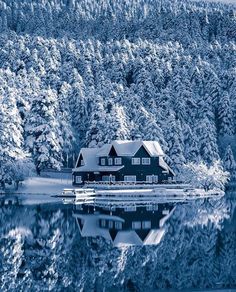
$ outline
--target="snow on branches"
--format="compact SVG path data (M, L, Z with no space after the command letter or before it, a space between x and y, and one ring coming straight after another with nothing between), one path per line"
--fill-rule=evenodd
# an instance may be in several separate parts
M182 177L183 181L192 185L193 187L202 188L206 191L213 190L224 190L224 187L229 178L229 172L225 171L224 170L219 160L216 160L212 165L208 167L203 161L198 164L190 162L190 163L184 165L182 173Z

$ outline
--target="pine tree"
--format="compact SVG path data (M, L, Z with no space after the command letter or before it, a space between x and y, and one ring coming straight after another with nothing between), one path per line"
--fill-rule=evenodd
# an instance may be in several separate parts
M36 169L39 174L42 169L49 168L59 169L62 165L62 151L63 147L62 134L61 130L60 125L57 119L58 109L58 105L57 96L54 91L49 88L49 89L41 91L41 93L39 96L35 96L33 102L32 100L31 109L29 115L27 118L26 131L26 144L29 150L31 151L36 168Z
M232 108L229 97L228 93L225 91L219 101L218 115L219 125L219 131L222 136L226 135L231 136L234 134L234 126L233 117Z
M235 181L236 177L236 164L232 150L231 146L229 144L226 149L225 154L223 160L224 169L230 172L231 176L231 180L234 179Z
M15 96L14 91L10 90L11 91L5 93L3 97L0 96L0 121L1 119L0 128L0 150L1 153L0 158L0 182L4 188L5 183L7 180L11 181L11 177L9 175L9 171L11 167L17 160L25 158L24 146L23 135L22 121L19 112L17 108Z

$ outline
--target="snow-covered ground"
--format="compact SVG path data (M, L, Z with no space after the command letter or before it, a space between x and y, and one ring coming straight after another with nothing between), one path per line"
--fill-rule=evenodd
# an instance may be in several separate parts
M34 177L27 179L19 188L18 192L22 193L31 194L41 194L56 195L60 194L63 190L65 188L70 188L72 187L72 183L70 179L56 178L35 177Z
M61 199L53 196L60 195L64 188L72 188L71 179L56 178L34 177L31 178L27 179L19 188L15 193L18 194L20 199L24 205L40 204L51 203L57 203L61 202Z

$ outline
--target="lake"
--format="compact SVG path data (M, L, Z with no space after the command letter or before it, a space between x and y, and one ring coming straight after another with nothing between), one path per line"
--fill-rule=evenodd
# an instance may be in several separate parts
M164 223L165 232L158 245L132 246L114 247L113 243L100 236L96 237L82 237L74 213L74 206L59 204L4 206L0 206L0 283L1 291L145 291L151 291L171 289L231 289L236 288L236 194L218 199L199 199L183 204L177 204L169 219Z

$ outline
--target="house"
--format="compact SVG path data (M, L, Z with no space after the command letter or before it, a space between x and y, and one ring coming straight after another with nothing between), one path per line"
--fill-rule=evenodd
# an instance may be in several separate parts
M101 148L82 148L77 159L76 166L72 171L73 185L81 185L87 182L107 182L112 183L119 182L134 183L138 182L153 183L161 183L172 180L174 176L174 172L167 164L164 160L164 154L158 142L154 141L130 141L116 140L111 143L103 145Z

